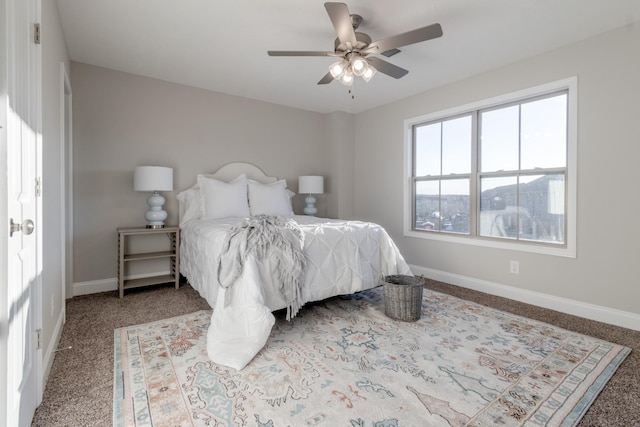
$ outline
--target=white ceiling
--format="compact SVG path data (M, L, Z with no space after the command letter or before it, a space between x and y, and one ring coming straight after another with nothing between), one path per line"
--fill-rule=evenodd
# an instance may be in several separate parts
M335 31L321 0L57 0L63 28L71 60L229 94L323 113L337 111L357 113L469 76L617 28L633 24L640 20L640 0L348 0L349 11L364 17L359 31L368 34L374 41L438 22L443 28L443 37L402 48L402 53L386 60L411 72L398 80L379 73L368 83L358 79L354 87L355 100L348 93L348 88L335 81L328 85L317 85L335 59L328 57L269 57L266 50L333 50Z

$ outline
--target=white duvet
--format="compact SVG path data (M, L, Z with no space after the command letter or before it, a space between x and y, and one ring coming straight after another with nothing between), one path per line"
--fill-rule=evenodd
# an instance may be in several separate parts
M272 281L271 266L267 260L261 262L251 259L246 262L240 279L227 290L220 288L217 279L218 259L229 228L240 224L240 217L208 220L198 219L183 224L181 229L180 262L181 272L214 309L207 339L207 350L210 358L216 363L241 370L260 350L265 344L275 320L271 312L286 307L287 303L278 291L280 286ZM382 275L410 274L410 270L394 243L382 227L374 223L326 219L304 216L294 216L303 231L306 265L301 293L302 303L321 300L337 295L350 294L377 286Z

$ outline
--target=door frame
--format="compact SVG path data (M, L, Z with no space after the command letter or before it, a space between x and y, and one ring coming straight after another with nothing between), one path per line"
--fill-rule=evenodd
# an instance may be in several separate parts
M40 178L40 195L36 195L36 205L37 213L35 221L36 245L37 272L35 286L32 292L32 303L34 307L34 313L33 322L36 333L40 335L35 351L35 374L36 394L35 398L36 408L42 401L45 387L44 380L44 350L42 333L43 321L43 299L42 295L43 283L43 235L44 220L43 211L42 182L43 178L43 120L43 85L42 72L43 62L42 43L37 45L37 55L35 79L36 83L36 121L38 126L36 149L36 178ZM42 0L34 0L36 9L35 23L42 24ZM30 425L32 420L28 420Z
M0 168L0 176L7 176L7 113L6 108L7 102L7 86L8 82L6 61L0 61ZM0 242L1 246L0 257L0 277L4 280L7 276L8 231L6 225L10 222L7 214L8 204L7 185L0 185L0 225ZM8 320L7 304L8 292L6 286L0 286L0 341L0 384L7 384L7 340L6 327ZM2 386L0 390L0 420L7 420L7 404L6 387ZM7 58L7 46L6 31L0 31L0 58ZM6 0L0 0L0 12L2 27L6 29L7 21L7 7Z
M61 305L63 312L66 313L66 307L65 300L74 296L73 286L74 282L73 275L73 125L73 95L68 72L64 62L61 62L60 69L60 125L61 133L60 138L62 146L61 153L61 190L62 194L61 213L62 245L61 250L63 255Z

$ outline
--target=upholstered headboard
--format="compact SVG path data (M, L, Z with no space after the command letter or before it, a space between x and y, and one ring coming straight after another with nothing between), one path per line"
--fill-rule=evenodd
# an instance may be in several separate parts
M224 181L229 181L241 174L245 174L250 179L263 183L271 183L277 181L278 177L269 177L258 167L250 163L244 162L234 162L223 166L214 173L207 176Z
M258 167L250 163L244 162L233 162L220 167L216 172L203 174L207 177L214 178L223 181L230 181L242 174L245 174L250 179L266 184L275 182L279 179L276 177L269 177ZM178 206L179 224L185 213L185 207L181 200L181 197L178 197ZM185 190L196 188L198 188L198 182Z

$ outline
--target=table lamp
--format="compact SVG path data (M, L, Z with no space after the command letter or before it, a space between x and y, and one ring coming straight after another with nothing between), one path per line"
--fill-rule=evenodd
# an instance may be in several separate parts
M309 194L305 199L306 205L304 209L304 215L314 215L317 213L317 209L315 206L316 199L313 194L323 194L323 176L299 176L298 192L301 194Z
M147 201L149 208L145 215L147 222L146 228L164 228L164 221L167 217L167 213L163 208L166 199L158 192L163 191L173 191L173 169L168 167L154 166L137 166L134 172L134 190L139 191L152 192Z

